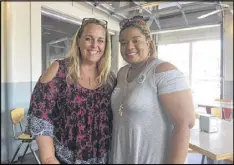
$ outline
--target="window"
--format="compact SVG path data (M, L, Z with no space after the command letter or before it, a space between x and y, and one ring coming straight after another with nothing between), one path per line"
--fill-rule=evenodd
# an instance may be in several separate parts
M187 79L191 87L193 93L194 101L198 102L210 100L214 100L216 98L220 98L221 90L221 76L220 78L221 68L220 66L221 62L221 51L220 40L206 40L204 41L200 41L183 43L163 45L159 45L158 50L158 55L160 59L167 61L175 65L179 70L183 72Z
M41 42L42 46L42 72L51 65L51 63L55 60L63 59L71 48L73 38L78 28L77 24L71 22L65 19L60 19L57 17L52 15L59 15L59 13L55 14L52 11L44 13L44 9L43 8L41 15L41 20L42 28L41 26L42 32L42 38ZM47 14L50 13L52 14Z
M160 45L158 48L158 54L159 58L165 61L167 61L171 63L176 66L179 70L183 72L186 77L188 82L189 82L189 43L180 43L178 44Z
M194 94L195 99L199 102L201 101L212 100L217 99L215 98L220 98L221 86L220 70L221 59L220 40L208 40L206 41L201 41L193 42L192 51L192 87Z

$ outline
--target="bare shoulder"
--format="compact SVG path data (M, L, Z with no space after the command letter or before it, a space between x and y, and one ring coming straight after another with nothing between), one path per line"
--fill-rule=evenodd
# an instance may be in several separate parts
M155 73L159 73L164 72L175 69L177 69L174 65L168 62L164 62L160 64L155 68Z
M59 63L56 61L52 63L43 73L40 79L41 84L42 83L46 83L50 81L55 77L57 72L59 68Z
M123 66L119 69L119 70L117 74L117 78L118 76L118 75L129 67L131 66L128 64Z

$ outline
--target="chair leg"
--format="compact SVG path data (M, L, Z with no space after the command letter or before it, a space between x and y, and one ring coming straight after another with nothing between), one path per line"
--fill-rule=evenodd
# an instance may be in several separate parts
M22 162L25 155L29 147L31 142L29 142L24 152L23 156L22 156L20 161Z
M207 159L207 164L217 164L218 162L214 160L210 159L212 158L206 157Z
M22 140L18 147L11 161L11 163L13 163L15 158L21 147L23 143Z
M39 165L40 163L41 165L41 163L34 150L32 150L31 146L31 142L30 144L30 149L32 152L35 158Z
M205 156L206 155L202 155L202 159L201 164L204 164Z
M206 110L207 114L211 114L211 108L210 107L206 107Z

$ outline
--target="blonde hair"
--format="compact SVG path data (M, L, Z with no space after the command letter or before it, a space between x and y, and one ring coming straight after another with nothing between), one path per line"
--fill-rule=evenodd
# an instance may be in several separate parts
M145 22L146 21L140 20L134 20L128 19L131 21L126 22L123 26L120 31L120 35L118 36L121 36L122 31L130 27L135 27L141 31L144 36L145 34L146 39L149 43L149 55L153 57L156 57L156 48L154 40L153 41L152 37L150 33L150 30L148 26Z
M67 55L68 63L68 71L67 78L69 78L73 80L75 83L80 78L81 72L81 53L79 48L78 47L78 43L81 36L83 32L86 25L91 24L95 24L103 26L106 32L106 35L105 44L106 42L104 54L98 62L98 66L97 67L98 71L98 75L97 80L99 84L98 87L99 87L106 83L110 71L111 63L111 46L110 35L106 27L101 24L101 22L95 19L95 21L89 22L81 26L76 33L72 43L72 46L70 50Z

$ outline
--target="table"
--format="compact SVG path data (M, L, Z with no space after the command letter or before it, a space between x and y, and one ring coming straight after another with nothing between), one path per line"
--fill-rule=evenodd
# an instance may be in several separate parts
M215 160L223 160L228 159L233 157L233 123L228 121L218 119L218 127L219 131L215 133L209 133L203 132L199 130L199 119L196 119L196 123L194 127L190 131L190 141L189 148L203 155L207 156L209 164L210 163L214 163Z
M212 102L200 103L199 102L198 107L205 107L208 108L206 107L213 108L229 108L233 109L233 102L228 102L214 101L210 101Z
M224 108L233 109L233 102L229 102L215 101L210 101L212 102L200 103L199 102L198 107L205 107L206 109L207 114L211 114L211 108L219 108L223 109ZM225 119L224 117L225 115L222 109L222 113L223 119Z

